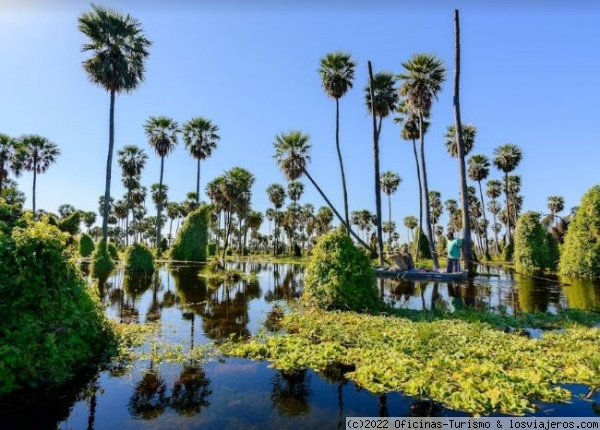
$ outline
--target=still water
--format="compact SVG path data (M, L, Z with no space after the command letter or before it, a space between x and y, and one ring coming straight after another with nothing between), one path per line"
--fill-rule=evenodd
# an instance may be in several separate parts
M345 418L349 416L421 416L430 415L461 416L466 414L421 402L398 393L376 396L343 379L326 378L310 370L287 374L272 368L265 362L228 358L208 362L201 365L161 364L140 360L130 368L114 368L87 375L68 389L47 398L22 398L15 402L0 404L0 428L119 429L266 429L304 428L333 429L345 428ZM276 305L285 306L286 302L300 296L304 274L301 266L265 263L239 263L232 266L257 275L256 282L240 282L227 285L204 280L198 277L199 266L163 265L153 278L145 282L128 282L121 270L116 271L100 292L108 316L118 321L139 324L151 321L160 323L162 338L188 349L196 345L222 342L233 334L247 336L260 330L268 312ZM519 311L556 311L567 307L600 311L600 285L579 281L565 285L559 282L509 274L491 269L484 269L486 275L460 282L444 283L380 280L379 285L383 298L395 306L413 309L444 307L450 310L466 306L482 308L503 306L509 313ZM569 404L540 404L536 416L598 416L600 412L600 393L583 400L588 391L586 386L568 386L575 395Z

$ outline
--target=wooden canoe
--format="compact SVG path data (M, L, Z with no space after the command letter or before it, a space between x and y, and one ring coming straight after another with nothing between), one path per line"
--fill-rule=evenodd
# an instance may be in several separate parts
M400 279L428 280L445 281L449 281L463 279L467 278L468 272L466 271L450 273L442 272L418 270L401 271L383 268L375 268L375 272L376 276Z

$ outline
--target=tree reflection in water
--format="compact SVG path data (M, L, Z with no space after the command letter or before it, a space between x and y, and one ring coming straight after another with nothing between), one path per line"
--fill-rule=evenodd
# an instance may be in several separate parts
M166 384L158 372L153 369L152 366L145 372L140 381L136 384L134 392L128 404L128 409L132 416L146 420L155 419L164 412L169 403L169 399L166 395Z
M213 393L210 389L210 381L201 367L196 364L187 364L183 369L178 378L174 384L170 401L170 406L181 415L190 416L201 412L201 408L206 408L211 404L207 399Z
M271 381L272 391L270 398L273 405L278 410L280 414L287 416L295 416L309 413L310 409L309 400L312 394L310 387L310 376L306 370L288 371L276 370Z

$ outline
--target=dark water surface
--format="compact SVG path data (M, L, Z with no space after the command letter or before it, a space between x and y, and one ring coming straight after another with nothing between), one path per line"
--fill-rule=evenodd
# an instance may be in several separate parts
M149 361L137 361L131 368L106 370L83 376L79 382L49 398L31 396L0 404L0 428L119 429L272 429L300 428L331 429L345 428L345 418L349 416L420 416L429 415L462 416L467 414L420 402L398 393L376 396L348 381L327 379L310 370L287 374L269 367L268 363L239 359L225 359L190 367L179 364L157 365ZM260 330L268 312L276 305L298 297L302 289L303 270L300 266L264 263L239 263L235 267L258 275L258 282L241 282L228 285L208 282L196 276L200 267L165 265L147 282L126 282L121 269L109 279L100 293L108 316L118 321L134 323L160 322L162 338L179 345L186 351L196 345L221 342L233 334L247 336ZM557 282L484 269L488 275L460 282L441 283L387 280L378 282L383 296L396 306L414 309L444 307L450 310L468 306L479 308L504 306L509 313L516 311L556 311L567 307L600 311L600 285L578 280L567 286ZM599 416L600 395L596 393L591 399L582 399L590 391L584 386L567 386L575 394L570 404L540 404L536 416Z

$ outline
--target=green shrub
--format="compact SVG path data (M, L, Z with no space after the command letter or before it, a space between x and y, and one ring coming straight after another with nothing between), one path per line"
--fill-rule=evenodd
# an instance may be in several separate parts
M441 256L446 257L447 255L447 249L446 251L447 245L447 239L445 236L441 235L438 237L438 241L436 245L437 251L439 256Z
M431 252L429 246L429 242L426 235L423 230L418 226L414 231L414 237L411 252L415 252L417 241L417 237L419 237L419 258L432 259Z
M217 243L213 242L210 242L208 245L208 255L211 256L215 256L217 252Z
M529 211L521 215L518 220L515 232L514 245L514 259L516 271L530 273L546 269L555 269L555 260L552 259L548 237L548 233L540 223L540 213Z
M74 235L78 234L81 221L81 211L75 211L70 215L64 218L57 221L57 225L60 230L68 233L74 236Z
M561 274L572 277L600 278L600 185L596 185L586 192L582 198L579 208L575 214L566 234L564 243L561 249L561 255L559 268Z
M57 385L70 380L85 366L94 366L102 355L116 352L115 336L93 293L86 284L80 272L65 250L67 235L45 222L37 222L24 227L15 227L9 235L0 233L0 309L0 393L8 393L18 388Z
M175 260L205 262L207 255L208 231L209 214L210 208L206 205L202 205L188 215L179 231L176 239L171 249L171 258Z
M514 250L514 242L511 242L511 243L504 247L502 251L502 253L503 261L507 262L511 262L513 260Z
M94 250L94 243L92 239L88 234L84 233L80 236L79 245L79 252L80 256L85 258L90 256L93 252Z
M91 272L93 277L101 279L107 278L114 269L115 265L110 255L109 250L103 238L97 242L96 247L92 256Z
M9 204L2 198L0 198L0 234L10 235L13 227L17 225L21 226L25 226L25 221L21 218L22 214L22 206L18 204L13 205Z
M314 249L308 265L303 294L303 299L316 303L322 309L348 309L355 310L376 309L381 304L376 286L374 270L368 257L354 245L352 241L347 235L335 231L326 234L319 239Z
M153 273L155 269L154 264L154 257L151 250L143 244L135 244L127 249L125 256L125 269L128 274L145 274L149 275Z
M114 261L119 261L119 256L118 251L115 245L111 242L108 245L107 249L110 256Z

